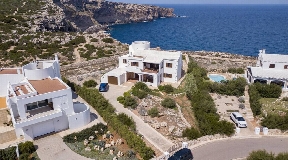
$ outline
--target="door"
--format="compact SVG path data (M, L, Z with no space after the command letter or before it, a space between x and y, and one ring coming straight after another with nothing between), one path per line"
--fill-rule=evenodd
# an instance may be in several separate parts
M108 76L108 83L111 84L118 85L118 78L114 76Z
M33 134L34 138L37 137L50 133L55 131L53 120L48 120L50 121L41 122L33 125L32 130L33 130Z

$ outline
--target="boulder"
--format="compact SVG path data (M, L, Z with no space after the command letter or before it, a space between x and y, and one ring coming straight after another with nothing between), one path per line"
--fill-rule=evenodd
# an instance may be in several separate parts
M86 138L84 141L84 146L87 146L89 142Z
M91 136L87 139L90 141L94 140L94 136Z

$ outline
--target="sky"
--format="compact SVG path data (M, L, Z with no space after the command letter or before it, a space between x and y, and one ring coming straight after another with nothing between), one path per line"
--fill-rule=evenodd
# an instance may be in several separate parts
M109 0L107 1L120 2L132 3L143 4L288 4L288 0Z

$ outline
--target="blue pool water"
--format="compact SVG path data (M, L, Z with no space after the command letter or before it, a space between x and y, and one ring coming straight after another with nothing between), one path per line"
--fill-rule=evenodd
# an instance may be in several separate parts
M224 76L216 74L211 74L208 76L212 81L217 82L221 82L222 80L226 80Z
M156 19L158 20L147 23L135 23L112 26L110 32L112 37L117 39L122 42L130 44L134 41L139 40L146 40L151 42L151 47L156 47L158 46L165 50L194 50L219 51L254 56L258 56L258 49L266 49L266 53L271 53L288 54L288 5L159 5L165 7L174 8L176 16L177 15L181 17Z

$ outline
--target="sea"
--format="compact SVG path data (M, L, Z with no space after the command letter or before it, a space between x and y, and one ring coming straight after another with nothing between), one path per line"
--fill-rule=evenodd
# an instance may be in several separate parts
M257 56L260 49L266 49L266 53L271 53L288 54L288 5L158 5L158 6L170 8L174 8L174 13L178 16L174 18L160 18L150 22L133 23L116 25L111 26L110 35L121 42L130 44L134 41L139 40L151 41L151 47L159 47L165 50L196 51L207 51L224 52L249 56Z

